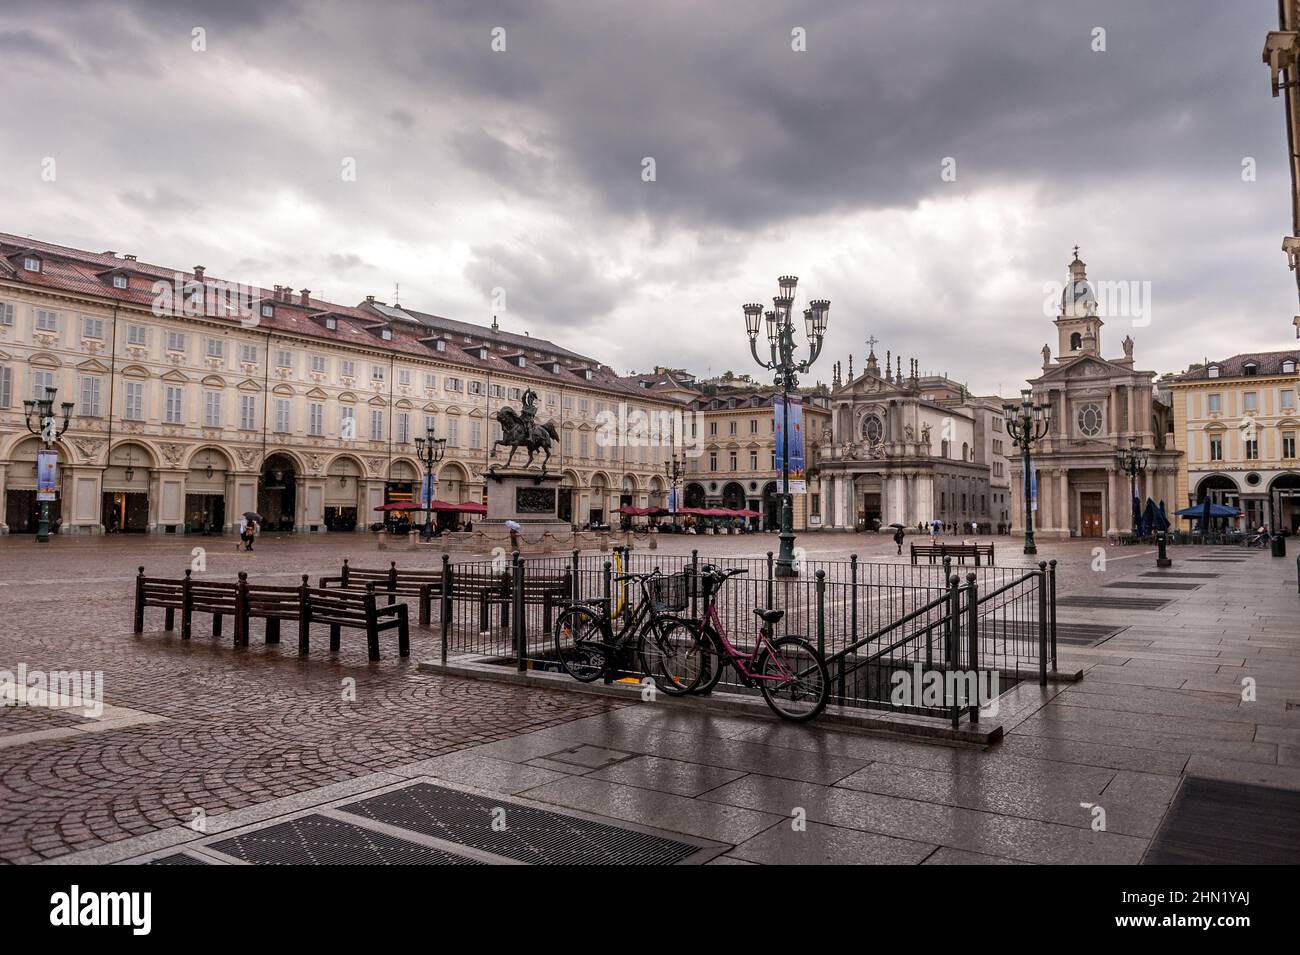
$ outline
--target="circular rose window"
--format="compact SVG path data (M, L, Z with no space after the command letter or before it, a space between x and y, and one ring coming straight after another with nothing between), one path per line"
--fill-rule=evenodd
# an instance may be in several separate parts
M1096 436L1102 431L1103 423L1102 409L1096 404L1090 403L1079 408L1077 419L1080 432L1084 435L1090 437Z
M880 442L883 436L883 425L879 417L875 415L867 415L863 420L862 431L863 437L871 444L876 444Z

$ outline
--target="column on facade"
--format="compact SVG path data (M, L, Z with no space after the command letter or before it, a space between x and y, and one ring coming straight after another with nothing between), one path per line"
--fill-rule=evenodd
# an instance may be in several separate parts
M1071 511L1071 499L1069 475L1069 469L1063 467L1056 470L1056 479L1058 483L1057 498L1058 515L1056 525L1062 537L1067 538L1072 536Z
M1124 477L1114 466L1107 468L1108 498L1108 511L1106 519L1107 533L1112 534L1122 533L1124 529L1122 515L1128 512L1123 503L1126 496L1122 488Z
M916 509L915 514L915 521L924 524L931 522L935 517L933 473L920 473L917 478L917 488L915 502Z
M852 475L847 473L840 476L840 491L838 497L837 507L839 514L839 525L844 528L853 529L854 508L853 493L854 485Z

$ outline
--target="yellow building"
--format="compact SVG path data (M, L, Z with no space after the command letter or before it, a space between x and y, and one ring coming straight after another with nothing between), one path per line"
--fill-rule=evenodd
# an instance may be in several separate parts
M1179 509L1206 499L1243 510L1247 527L1269 526L1271 530L1300 531L1300 462L1297 458L1297 439L1300 435L1300 412L1297 408L1299 350L1238 355L1209 364L1162 383L1172 392L1176 435L1185 451L1178 474Z
M755 521L762 530L779 529L781 473L777 467L775 421L773 398L780 394L770 389L723 391L711 396L700 396L691 403L694 425L703 430L699 437L700 455L689 458L684 483L685 506L748 508L764 515ZM827 397L807 392L802 396L806 466L808 470L805 492L793 494L794 530L820 527L820 481L816 469L823 434L830 426L830 412Z
M134 256L90 252L0 233L0 532L33 530L37 511L36 461L42 439L28 432L24 402L57 388L56 403L74 402L69 430L54 444L59 458L58 493L52 516L64 533L217 531L232 529L245 511L259 511L270 530L362 530L380 517L375 508L418 495L423 470L413 441L431 428L448 442L445 459L437 468L437 497L452 502L478 502L488 493L483 476L500 430L494 414L532 388L539 396L538 421L554 421L561 436L548 467L561 475L560 516L577 524L612 520L618 506L666 504L667 481L662 470L682 432L681 404L626 383L603 363L545 340L384 304L369 298L355 307L330 303L282 285L272 290L215 279L201 267L180 271L139 262Z

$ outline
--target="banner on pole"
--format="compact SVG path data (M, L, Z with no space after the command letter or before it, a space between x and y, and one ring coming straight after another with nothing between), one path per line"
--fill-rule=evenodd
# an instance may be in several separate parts
M58 476L57 469L58 453L55 449L42 449L37 451L37 501L53 501L57 500Z
M806 494L806 469L802 401L801 396L793 395L790 397L789 416L789 489L791 494ZM776 461L776 470L780 473L784 466L785 442L782 438L785 424L783 410L783 397L777 396L773 400Z

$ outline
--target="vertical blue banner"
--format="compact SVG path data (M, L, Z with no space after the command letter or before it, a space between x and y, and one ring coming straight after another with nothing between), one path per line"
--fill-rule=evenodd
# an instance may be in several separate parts
M806 468L802 400L799 395L791 395L790 399L789 418L789 461L790 493L795 494L806 493ZM776 462L776 469L779 473L783 468L784 461L783 420L783 400L781 396L776 396L773 401Z

